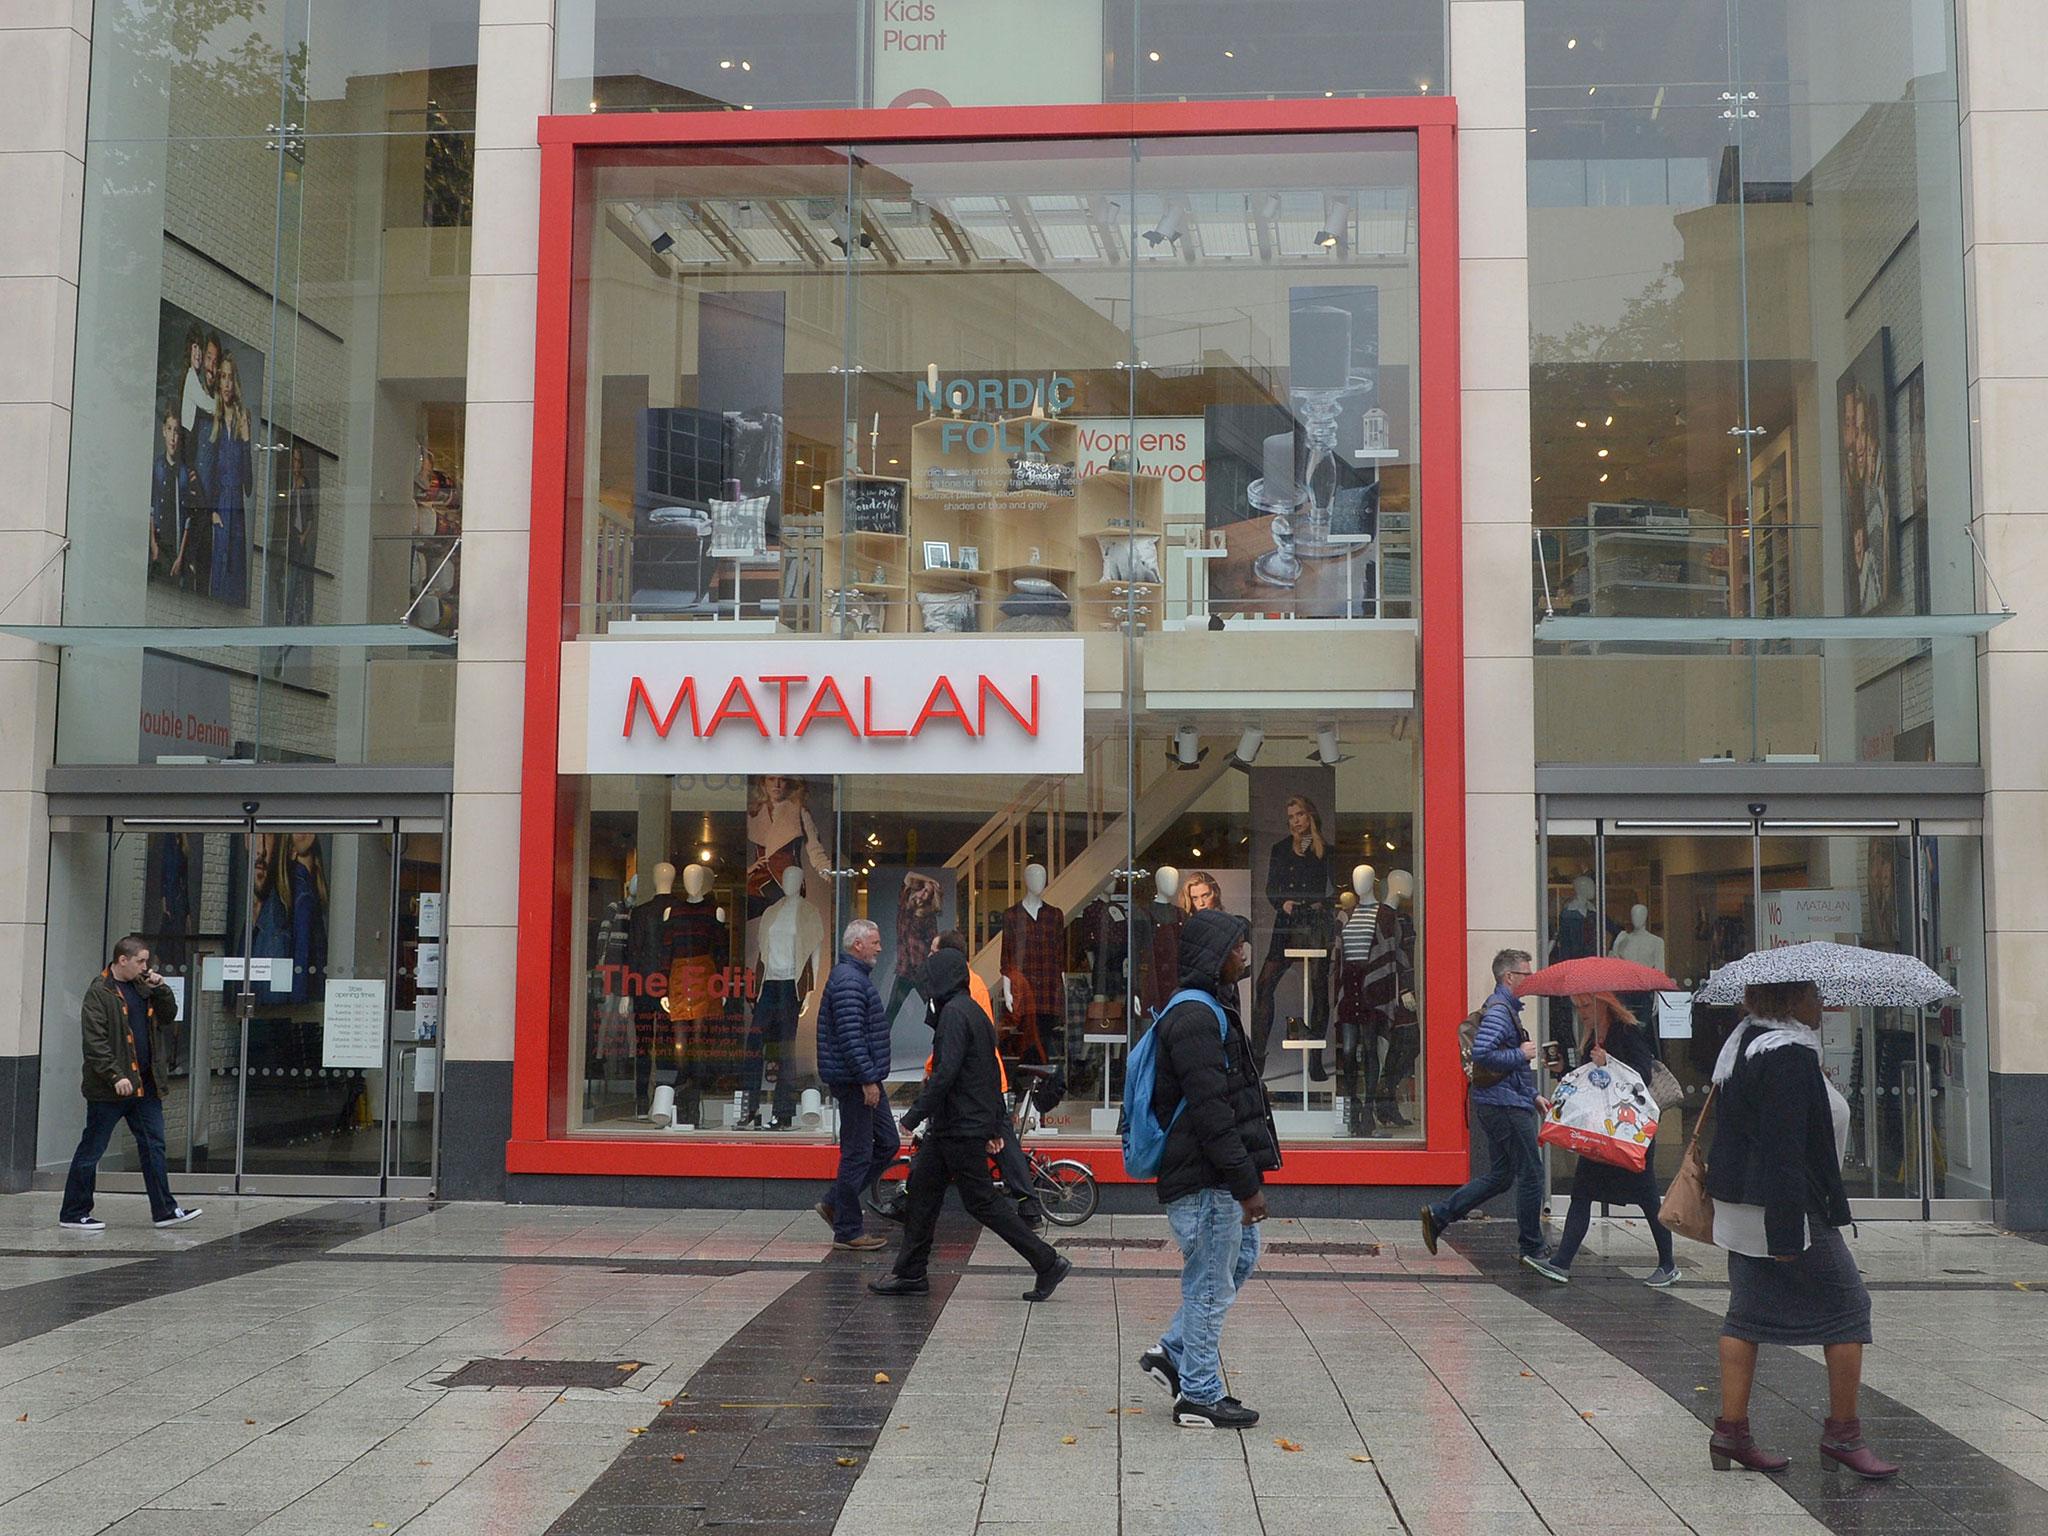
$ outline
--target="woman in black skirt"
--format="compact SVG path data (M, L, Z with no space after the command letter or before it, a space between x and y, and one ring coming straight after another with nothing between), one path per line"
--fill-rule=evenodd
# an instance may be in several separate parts
M1710 1446L1714 1467L1781 1472L1789 1460L1760 1449L1751 1435L1747 1412L1760 1343L1823 1346L1829 1381L1830 1412L1821 1437L1820 1452L1869 1480L1891 1478L1900 1468L1879 1458L1863 1440L1857 1408L1863 1348L1871 1339L1871 1300L1839 1229L1851 1221L1840 1169L1850 1108L1820 1068L1822 996L1810 981L1747 989L1747 1017L1724 1045L1714 1070L1717 1118L1706 1183L1714 1202L1714 1242L1728 1253L1730 1296L1720 1342L1722 1405Z
M1654 1174L1648 1167L1638 1171L1581 1156L1577 1161L1562 1239L1551 1258L1529 1260L1531 1267L1557 1283L1568 1283L1571 1264L1588 1230L1594 1202L1636 1206L1643 1211L1656 1246L1658 1265L1645 1282L1656 1289L1670 1286L1679 1279L1670 1232L1657 1220L1661 1202ZM1574 996L1571 1000L1575 1016L1589 1026L1580 1048L1580 1056L1601 1067L1615 1060L1636 1072L1647 1085L1653 1070L1653 1050L1633 1014L1611 993Z

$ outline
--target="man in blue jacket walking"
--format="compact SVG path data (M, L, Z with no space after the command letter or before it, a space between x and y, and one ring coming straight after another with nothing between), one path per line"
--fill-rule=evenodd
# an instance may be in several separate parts
M837 1176L829 1194L813 1208L833 1227L835 1249L861 1251L885 1247L883 1236L865 1233L861 1194L876 1171L886 1167L899 1151L900 1137L883 1089L891 1065L890 1023L871 974L882 947L879 929L872 921L858 918L847 925L842 938L843 953L827 980L818 1015L818 1058L820 1075L838 1103L840 1155Z
M1478 1124L1488 1146L1491 1167L1444 1200L1423 1208L1420 1215L1424 1244L1434 1256L1441 1231L1514 1184L1520 1253L1524 1263L1548 1258L1541 1227L1543 1184L1537 1129L1539 1115L1548 1112L1548 1103L1537 1095L1533 1065L1540 1051L1520 1025L1522 1002L1512 989L1532 972L1532 956L1510 948L1495 955L1491 968L1497 985L1483 1007L1472 1041L1473 1102ZM1481 1073L1492 1079L1481 1085Z

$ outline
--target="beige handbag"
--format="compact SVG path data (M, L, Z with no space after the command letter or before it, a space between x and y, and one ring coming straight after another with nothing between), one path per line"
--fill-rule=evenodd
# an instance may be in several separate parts
M1698 1144L1719 1085L1709 1093L1681 1160L1681 1164L1664 1197L1658 1219L1671 1232L1705 1244L1713 1241L1714 1207L1706 1186L1707 1164Z

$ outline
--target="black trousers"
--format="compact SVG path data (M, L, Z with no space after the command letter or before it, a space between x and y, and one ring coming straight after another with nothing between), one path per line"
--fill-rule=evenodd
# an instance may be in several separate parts
M1058 1258L1054 1250L1027 1228L1013 1200L997 1193L988 1166L989 1156L983 1139L927 1135L920 1144L910 1167L906 1200L905 1233L893 1273L908 1280L925 1278L938 1219L949 1184L957 1187L968 1214L999 1237L1041 1275L1051 1268Z
M785 1124L793 1119L798 1098L793 1048L801 1011L796 980L764 980L753 1006L747 1037L745 1078L748 1112L757 1111L763 1086L765 1061L774 1060L778 1066L773 1105L775 1120Z

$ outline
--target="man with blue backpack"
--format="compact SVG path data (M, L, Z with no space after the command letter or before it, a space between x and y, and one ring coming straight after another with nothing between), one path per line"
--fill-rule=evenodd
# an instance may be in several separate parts
M1261 1245L1257 1224L1267 1217L1262 1175L1281 1166L1278 1137L1260 1073L1236 1007L1238 984L1251 965L1247 923L1216 908L1194 912L1183 924L1179 945L1179 990L1169 998L1153 1028L1132 1052L1127 1072L1123 1148L1128 1173L1153 1179L1183 1259L1182 1303L1157 1346L1141 1355L1138 1367L1172 1393L1175 1422L1182 1427L1244 1429L1257 1425L1259 1416L1223 1390L1219 1343L1226 1314L1257 1262Z

